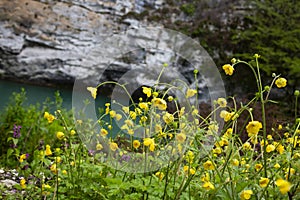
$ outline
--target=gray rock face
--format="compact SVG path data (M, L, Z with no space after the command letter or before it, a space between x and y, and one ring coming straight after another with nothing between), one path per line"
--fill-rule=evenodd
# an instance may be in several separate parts
M163 25L151 24L145 20L139 20L128 17L130 13L141 13L148 10L156 10L167 3L162 0L57 0L13 0L1 0L0 5L0 77L42 84L51 84L72 85L76 79L81 79L90 84L95 84L102 80L119 80L126 72L142 68L155 73L164 62L168 63L182 75L192 84L194 65L206 63L208 55L201 53L196 54L201 57L193 58L193 62L188 62L194 52L190 52L185 58L177 54L182 46L188 52L188 48L184 46L186 41L180 42L181 37L170 36L169 31L162 31L158 34L158 29L147 29L151 26L157 28ZM137 71L131 74L131 83L145 84L146 82L153 83L154 79ZM166 79L171 80L175 78L176 73L170 73ZM179 17L174 14L173 18ZM132 75L136 75L133 79Z

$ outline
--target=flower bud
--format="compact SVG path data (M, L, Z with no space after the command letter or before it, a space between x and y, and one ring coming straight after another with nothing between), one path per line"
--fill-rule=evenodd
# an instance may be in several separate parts
M264 87L265 91L268 91L266 92L270 91L270 87L269 86L266 86Z
M232 58L231 61L232 64L235 64L237 62L236 58Z
M299 90L295 90L294 94L295 96L299 96L300 93Z

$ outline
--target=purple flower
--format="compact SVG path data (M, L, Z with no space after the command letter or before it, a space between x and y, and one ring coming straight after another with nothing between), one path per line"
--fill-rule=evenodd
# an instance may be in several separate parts
M13 130L13 137L15 138L19 138L21 135L20 131L21 127L21 126L14 125Z
M10 148L17 148L17 145L15 144L10 144Z
M128 162L129 161L131 157L128 155L122 155L121 160L120 158L121 162L123 161Z
M89 150L88 152L89 156L93 156L95 152L94 150Z

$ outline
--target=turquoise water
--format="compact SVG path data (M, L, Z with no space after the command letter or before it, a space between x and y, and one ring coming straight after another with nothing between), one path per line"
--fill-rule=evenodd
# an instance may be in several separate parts
M49 98L54 101L55 99L55 92L58 91L60 92L60 95L63 99L63 107L67 109L71 109L72 105L72 89L60 88L49 87L19 83L11 81L4 80L0 80L0 93L1 91L0 100L0 111L4 111L3 110L8 104L13 92L20 92L22 87L23 88L25 89L26 93L27 100L25 101L25 105L35 104L38 103L42 104L47 98Z

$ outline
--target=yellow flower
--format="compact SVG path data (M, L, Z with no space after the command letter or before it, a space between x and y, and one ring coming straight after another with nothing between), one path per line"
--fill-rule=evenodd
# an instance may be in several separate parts
M283 128L281 124L278 125L278 130L282 130L282 128Z
M52 123L53 122L55 118L54 115L50 114L47 112L44 113L44 118L48 120L48 123Z
M193 97L196 93L197 95L197 90L193 89L188 89L186 93L186 98L188 98Z
M60 163L62 160L62 158L58 156L59 157L55 157L55 159L56 163Z
M150 97L152 93L152 89L147 87L142 87L143 91L143 93L147 95L147 97Z
M72 136L76 134L76 131L75 130L71 130L70 133L71 137Z
M154 144L154 139L152 138L153 139L149 138L144 138L144 142L143 142L145 146L151 146L149 145Z
M251 123L250 121L246 127L247 132L249 137L257 135L259 131L262 127L262 124L258 121L251 121Z
M282 88L286 86L287 84L287 80L284 78L278 78L275 82L275 83L278 88Z
M98 143L96 146L96 150L100 151L100 150L104 149L103 148L102 144Z
M281 167L277 162L274 166L274 168L279 169Z
M189 167L189 166L185 166L184 165L183 170L186 175L191 175L189 174L194 175L195 174L195 170Z
M129 114L129 107L124 107L126 106L122 107L122 110L127 114Z
M90 91L91 94L94 99L96 99L97 93L97 88L91 87L87 87L87 90Z
M156 172L155 175L157 177L161 180L163 179L164 175L164 173L162 172Z
M222 110L220 113L220 117L224 119L225 123L226 122L232 119L235 114L234 112L229 112L225 110ZM237 114L236 119L238 116Z
M212 162L208 160L209 161L206 161L203 165L204 169L207 170L214 170L215 168Z
M188 151L186 156L186 160L190 163L192 163L194 159L194 153L192 151Z
M45 188L46 189L50 189L51 187L51 186L47 184L43 184L42 186L43 190Z
M100 133L104 138L108 133L108 131L106 129L102 128L100 131Z
M214 190L215 188L213 184L211 182L208 181L206 182L201 186L206 190Z
M243 190L240 195L241 200L246 200L250 199L252 194L253 194L253 191L251 190Z
M25 189L26 187L26 181L23 177L20 181L20 185L22 189Z
M218 103L220 107L226 107L227 106L227 102L225 98L219 98L217 99L217 103Z
M167 106L167 105L166 101L160 98L153 98L152 102L153 106L158 108L160 110L166 110Z
M116 151L118 148L118 147L117 143L113 142L110 143L110 148L112 151Z
M133 142L133 146L136 150L137 149L140 147L140 143L139 140L134 140Z
M263 168L262 164L255 164L255 168L257 172L258 171L262 169Z
M233 159L232 162L233 166L239 166L239 161L237 159Z
M25 160L23 159L26 159L27 155L26 157L26 154L22 154L19 159L20 164L21 163Z
M252 148L250 143L249 142L245 142L243 145L243 149L246 150L251 150Z
M149 107L148 108L148 103L144 102L140 102L142 103L139 103L139 106L142 110L147 111L148 111Z
M128 129L127 131L129 135L133 135L134 134L134 130L132 129Z
M116 112L112 110L109 112L110 117L113 118L116 116Z
M174 121L174 116L171 114L167 112L163 115L163 119L166 124L170 124L171 123Z
M263 188L265 188L268 184L270 180L267 178L261 177L259 181L259 185Z
M137 116L136 112L130 111L129 114L131 118L131 119L135 120Z
M68 171L64 170L61 172L65 175L68 173L66 172Z
M266 149L266 153L267 151L268 153L274 151L275 150L275 146L271 144L269 145L267 145Z
M53 173L57 174L58 170L57 169L56 164L52 164L50 168L50 169Z
M50 145L46 145L45 155L48 156L52 155L52 153Z
M229 64L224 64L226 65L222 65L224 66L222 67L225 72L226 75L232 75L234 71L234 70L233 66Z
M221 154L222 152L222 148L218 147L217 146L214 150L213 148L213 153L216 154Z
M280 154L284 154L282 153L286 150L284 149L285 147L283 145L279 144L276 148L276 149Z
M56 133L56 137L60 140L64 138L64 133L59 131L59 132Z
M209 173L204 173L206 174L202 175L201 180L203 182L208 182L210 179Z
M180 133L176 135L176 140L180 143L184 143L185 139L186 141L186 135L184 133Z
M280 192L283 194L285 194L291 189L292 185L291 183L285 180L281 179L277 179L275 183L279 188Z

